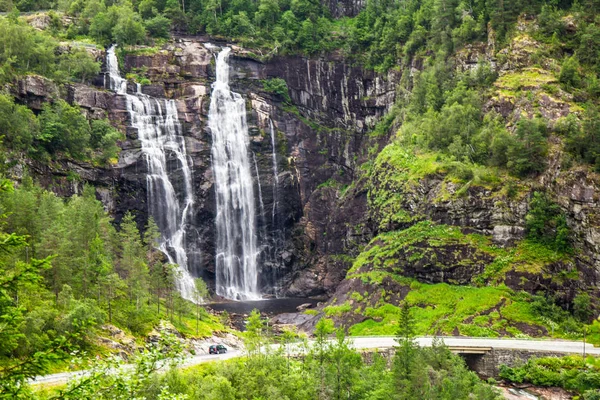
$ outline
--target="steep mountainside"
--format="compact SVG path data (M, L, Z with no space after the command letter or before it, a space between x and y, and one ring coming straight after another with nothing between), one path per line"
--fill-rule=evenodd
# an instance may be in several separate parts
M399 314L398 304L405 299L422 310L422 332L500 335L546 335L558 324L569 325L557 334L578 335L576 326L596 314L600 258L599 179L598 172L597 59L585 49L598 38L597 23L575 6L532 5L535 11L508 9L501 19L486 5L465 9L460 17L447 12L443 2L415 3L405 9L392 4L339 1L326 3L330 16L357 18L334 20L328 27L332 45L314 51L299 42L279 52L277 34L263 42L254 37L237 42L220 37L178 36L146 46L123 46L119 54L122 72L129 77L128 93L134 92L138 81L142 93L175 100L192 164L194 205L188 240L192 247L192 273L215 285L215 193L211 157L211 133L207 125L211 86L215 79L215 46L233 47L231 87L246 99L257 204L257 234L260 247L260 285L263 293L290 296L328 295L329 301L316 311L289 317L309 329L323 314L334 317L338 324L353 325L354 333L389 333ZM37 75L22 76L9 88L18 101L39 113L45 104L62 98L81 109L88 119L107 119L125 135L117 162L103 167L66 157L49 163L24 157L28 171L43 185L64 196L82 192L84 183L92 183L107 210L119 221L132 210L141 229L148 221L146 161L123 98L108 89L105 63L99 75L86 83L57 83ZM88 53L104 64L106 53L100 46L89 46ZM8 170L17 180L24 175L22 164ZM392 22L407 30L392 38ZM270 52L265 46L271 39L277 44ZM374 27L371 36L364 29L372 22ZM328 21L307 16L307 21ZM412 22L401 25L407 14Z

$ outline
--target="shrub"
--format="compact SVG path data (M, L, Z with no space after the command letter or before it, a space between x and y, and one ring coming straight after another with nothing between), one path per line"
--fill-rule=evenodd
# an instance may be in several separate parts
M570 249L570 241L569 243L570 230L566 222L566 218L564 213L558 204L552 202L546 194L541 192L534 192L529 205L529 211L526 217L526 225L528 238L534 241L545 245L559 252L568 252Z
M536 119L530 119L522 118L518 123L513 140L508 143L507 150L507 166L510 172L515 175L520 177L524 177L528 175L540 173L545 170L547 163L548 144L546 139L547 133L547 126L544 120Z
M566 143L566 149L573 154L580 160L595 166L596 170L600 171L600 113L595 105L590 104L587 107L583 120L582 127L572 120L567 126L566 121L562 126L567 134Z
M62 99L52 104L46 104L40 116L40 134L38 138L46 150L51 154L55 154L61 152L67 152L72 158L81 159L85 158L91 135L91 131L89 123L77 107L71 106Z
M162 15L158 15L149 20L145 21L145 25L146 29L150 35L150 36L158 38L169 38L171 23L169 19Z
M574 314L580 321L584 322L588 322L589 318L593 315L593 311L591 308L591 299L588 293L580 293L575 296L573 303L573 310Z
M575 57L571 57L566 59L561 68L559 77L559 81L563 84L568 88L574 87L578 87L580 83L581 79L578 71L579 67L579 63Z
M291 99L289 95L288 88L287 84L285 80L281 78L274 78L262 81L263 85L263 88L266 92L274 94L281 97L286 103L291 103Z
M29 151L32 145L34 136L36 136L39 128L37 119L31 110L24 106L15 104L12 98L6 95L0 94L0 131L3 136L1 139L9 145L13 149L23 151Z
M600 382L600 371L598 367L588 362L580 356L568 356L564 357L546 357L528 360L524 365L516 367L501 366L500 371L500 377L516 383L529 382L535 385L550 387L553 386L561 387L575 392L584 394L584 399L595 399Z

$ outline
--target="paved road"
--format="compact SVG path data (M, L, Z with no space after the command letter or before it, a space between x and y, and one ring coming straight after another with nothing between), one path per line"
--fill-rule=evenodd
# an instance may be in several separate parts
M583 353L583 342L577 341L544 340L504 339L478 338L452 337L443 337L444 342L447 346L454 347L490 347L500 349L527 350L536 351L547 351L567 353ZM394 346L395 342L393 337L358 337L353 338L355 347L359 349L370 348L384 348ZM586 354L600 356L600 348L596 348L589 344L585 345ZM421 337L416 339L419 345L426 347L430 346L433 338L429 337Z
M450 347L469 347L474 348L481 347L503 349L559 352L569 354L582 354L584 347L583 342L574 341L544 340L501 339L455 337L443 337L444 343ZM396 343L393 337L351 337L355 349L373 349L393 347ZM228 353L219 355L201 355L190 357L184 360L180 367L188 367L211 361L224 360L243 356L243 351L231 349ZM60 373L42 376L30 381L31 384L44 384L55 385L65 383L69 378L84 375L86 371ZM429 337L420 337L415 340L420 346L427 347L431 346L433 338ZM589 344L585 344L586 354L600 356L600 348L596 348ZM303 351L292 345L289 352L297 354Z

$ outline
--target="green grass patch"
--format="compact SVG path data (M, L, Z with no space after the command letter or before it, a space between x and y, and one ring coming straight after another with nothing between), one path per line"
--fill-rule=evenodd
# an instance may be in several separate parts
M437 334L452 335L458 333L462 335L473 336L494 337L510 335L525 336L514 324L522 323L534 326L544 326L543 322L537 316L529 301L529 296L517 295L511 290L503 286L477 288L479 287L456 286L445 284L424 284L413 281L410 291L405 299L412 307L412 312L416 322L417 335L432 335ZM390 304L384 304L373 307L366 307L364 313L370 319L350 327L351 335L394 335L400 315L400 307Z
M560 262L570 262L572 255L555 251L542 244L537 243L527 239L520 242L513 248L499 248L493 244L490 237L478 234L464 234L458 227L434 223L430 221L421 221L404 230L387 232L378 235L357 257L348 273L348 277L357 277L366 278L370 281L381 281L385 275L378 275L365 271L365 266L374 271L380 270L402 274L402 266L397 264L400 257L409 252L408 262L416 262L432 248L455 245L466 245L473 248L473 254L488 255L492 260L486 267L483 274L473 277L473 284L482 286L490 282L501 283L504 279L507 272L514 271L535 274L543 274L545 266ZM574 269L554 278L564 280L578 278L578 271ZM464 260L465 265L472 260L472 258ZM423 242L428 246L423 248ZM445 266L440 263L440 269Z
M495 84L496 87L513 92L531 88L539 88L545 85L557 83L557 79L551 72L538 68L527 68L520 71L508 73L498 78Z
M340 305L334 305L325 307L323 311L324 311L325 315L329 317L334 316L340 316L346 313L348 313L352 311L352 306L347 300L344 304Z

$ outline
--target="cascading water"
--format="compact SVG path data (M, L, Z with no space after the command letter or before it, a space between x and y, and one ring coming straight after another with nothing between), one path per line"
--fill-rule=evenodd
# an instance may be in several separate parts
M120 76L114 45L107 50L107 66L111 89L126 97L127 107L133 127L137 129L138 135L148 167L147 186L149 213L155 219L161 234L159 248L168 258L170 263L177 265L177 288L184 298L194 300L194 281L188 270L188 259L185 247L185 229L191 215L193 200L191 172L174 100L156 99L141 93L139 84L135 94L127 94L127 81ZM177 195L169 173L177 170L182 176L181 200Z
M255 214L255 203L251 165L249 158L249 141L245 102L241 95L230 90L229 83L229 66L228 61L231 49L224 47L217 56L216 69L216 80L213 85L208 124L212 134L212 159L215 178L216 202L217 251L216 258L216 290L218 295L237 300L259 299L257 258L258 256Z
M272 221L274 230L279 228L276 218L278 214L277 211L279 200L278 196L279 182L279 178L277 162L276 147L276 142L274 125L271 119L269 119L270 126L270 130L272 149L272 154L273 174L274 178L273 193Z
M277 160L276 141L276 133L272 119L269 119L270 131L272 150L272 165L274 181L273 184L273 202L271 214L272 232L272 243L269 254L272 262L279 264L277 261L280 249L284 242L284 238L283 227L281 223L279 211L279 184L280 184ZM277 268L273 268L272 280L274 283L278 282L280 277ZM279 288L275 285L273 285L274 294L278 295Z
M255 171L257 182L259 198L260 216L261 224L262 228L261 233L263 238L266 237L265 210L260 179L259 171L255 153L252 153Z

